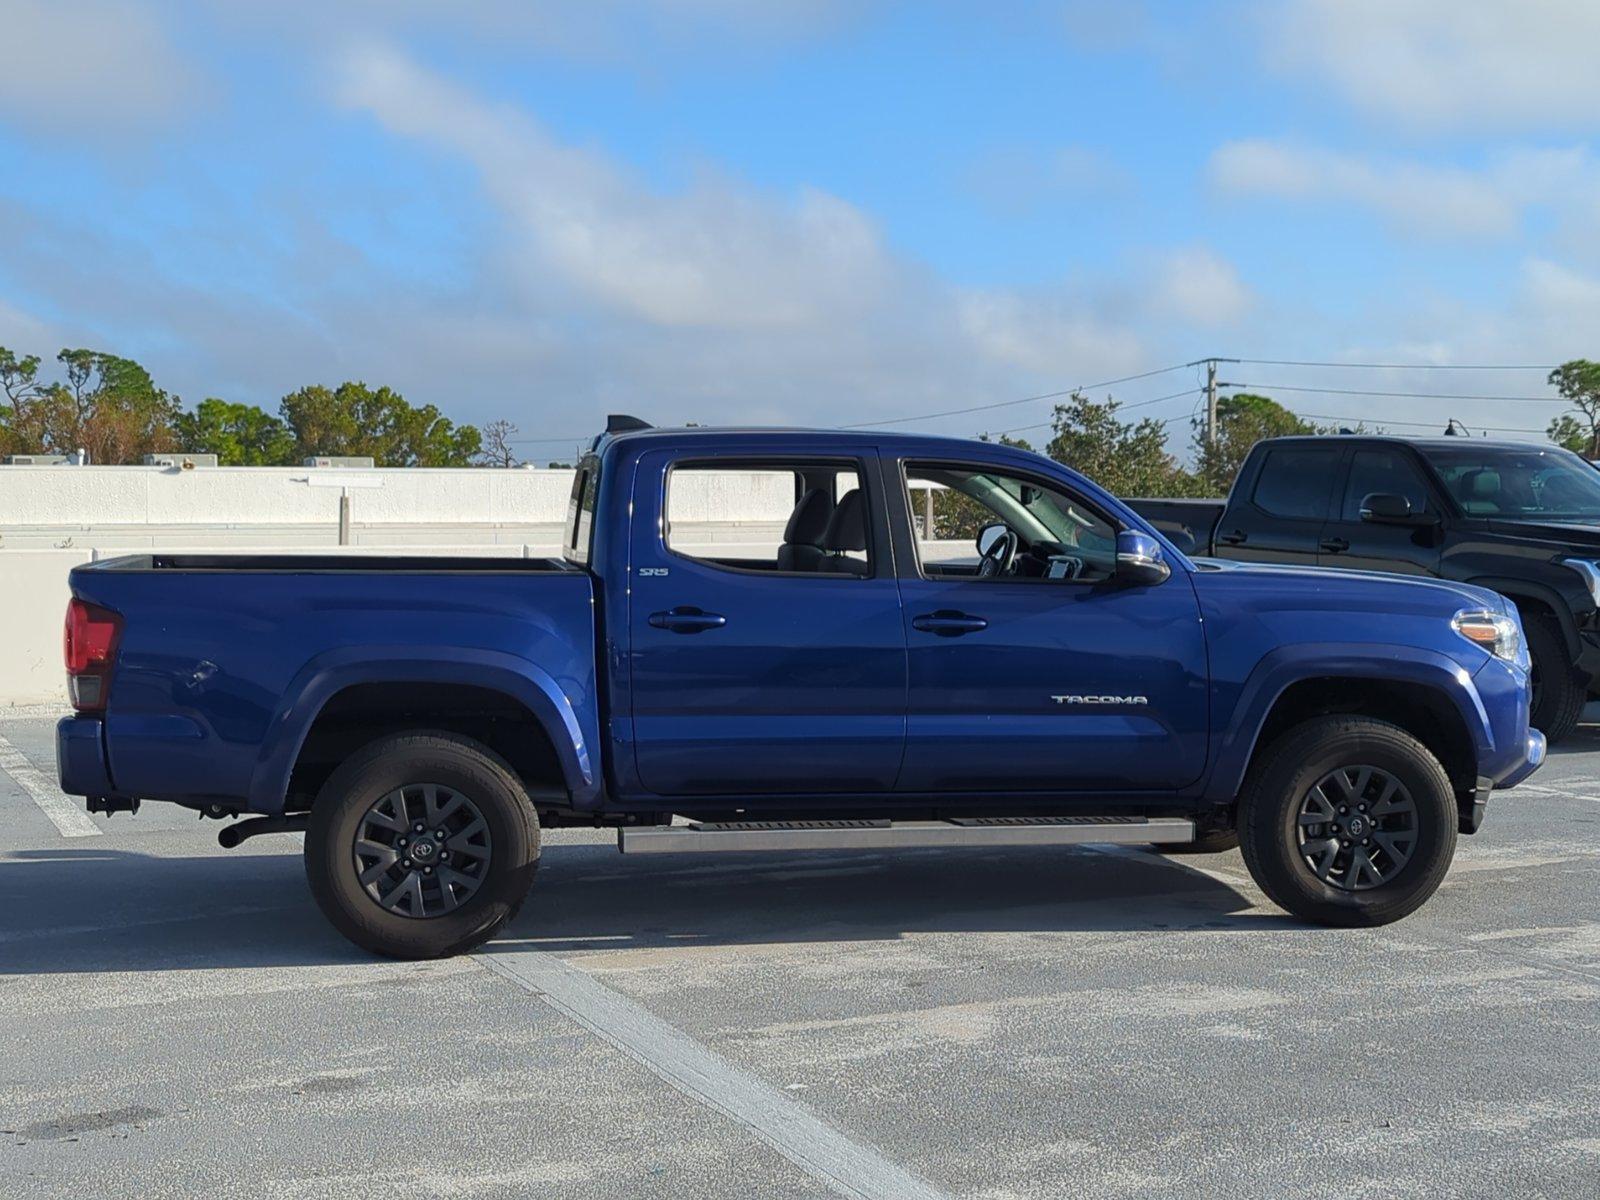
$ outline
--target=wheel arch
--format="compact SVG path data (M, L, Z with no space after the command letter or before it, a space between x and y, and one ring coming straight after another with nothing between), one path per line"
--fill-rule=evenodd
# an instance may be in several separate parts
M1331 714L1366 715L1386 720L1412 734L1435 751L1458 790L1469 791L1475 786L1478 767L1494 750L1492 728L1480 697L1464 669L1447 656L1413 647L1381 646L1345 646L1336 648L1284 648L1263 660L1242 690L1204 793L1214 802L1229 802L1238 795L1248 769L1265 747L1283 731L1312 717Z
M365 646L358 651L336 650L307 662L286 691L252 775L250 805L253 811L281 812L309 744L314 753L334 721L348 736L373 738L404 729L441 729L474 737L521 771L532 770L533 782L558 783L576 808L594 804L600 790L584 720L553 678L538 665L510 654L473 648L403 648L389 656ZM502 736L504 729L542 738L542 742L524 742ZM424 690L415 703L397 690L408 686ZM544 754L558 778L541 780ZM492 721L488 729L470 723L486 714Z

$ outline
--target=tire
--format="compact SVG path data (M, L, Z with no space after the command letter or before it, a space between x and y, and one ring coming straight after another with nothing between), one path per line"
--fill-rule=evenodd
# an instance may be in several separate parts
M1158 843L1154 847L1157 852L1170 855L1192 855L1222 853L1237 848L1240 843L1237 831L1233 830L1209 831L1198 836L1192 843Z
M1587 684L1571 662L1561 630L1554 617L1541 612L1529 612L1523 622L1534 673L1534 701L1529 723L1544 733L1548 742L1553 745L1568 736L1576 726L1587 698Z
M1453 858L1458 828L1457 804L1448 777L1437 759L1409 733L1387 722L1362 717L1334 716L1313 719L1289 730L1262 751L1247 778L1239 810L1240 849L1251 876L1274 902L1302 919L1330 926L1375 926L1399 920L1420 907L1439 887ZM1302 824L1302 817L1325 812L1331 815L1325 824ZM1364 869L1354 856L1358 851L1368 857Z
M401 959L427 959L467 952L495 935L518 911L531 886L541 848L537 814L522 785L507 765L478 743L455 734L418 732L386 737L361 749L337 768L320 791L311 811L305 846L305 866L312 894L330 923L349 940L370 952ZM414 820L439 826L416 835Z

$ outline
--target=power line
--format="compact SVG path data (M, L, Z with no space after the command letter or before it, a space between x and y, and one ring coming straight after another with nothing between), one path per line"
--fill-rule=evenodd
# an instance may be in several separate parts
M1219 385L1239 389L1259 389L1263 391L1294 392L1375 397L1508 402L1571 403L1560 396L1532 396L1432 393L1351 389L1287 385L1279 384L1229 382Z
M1447 364L1425 363L1377 363L1331 362L1304 360L1276 360L1244 358L1235 360L1241 363L1259 365L1279 365L1313 367L1369 369L1414 370L1491 370L1496 371L1519 370L1532 370L1547 371L1557 369L1557 366L1530 364Z
M887 425L902 424L992 410L1042 400L1059 398L1152 377L1191 367L1208 360L1198 360L1194 362L1176 364L1153 370L1113 379L1077 385L1067 389L1000 402L946 411L843 425L839 429L875 428Z
M1118 411L1126 411L1159 403L1186 396L1196 395L1204 390L1200 388L1187 388L1180 391L1128 404L1118 404ZM1054 421L1040 423L996 431L992 431L996 437L1013 433L1054 427ZM1175 419L1188 419L1188 413L1184 417ZM1171 423L1165 421L1161 424Z

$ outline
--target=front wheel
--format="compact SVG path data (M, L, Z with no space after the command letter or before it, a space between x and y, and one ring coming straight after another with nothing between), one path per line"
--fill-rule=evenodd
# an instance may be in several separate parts
M1397 726L1370 718L1329 716L1308 721L1279 737L1252 768L1240 799L1238 826L1242 856L1253 878L1273 901L1301 918L1333 926L1372 926L1396 921L1417 909L1438 889L1453 857L1459 817L1449 779L1437 759L1417 740Z
M413 733L384 738L358 751L331 775L313 804L305 846L305 866L313 896L329 921L351 941L372 952L403 959L433 958L467 951L489 939L515 915L529 890L541 847L537 814L518 778L483 746L466 738L446 733Z

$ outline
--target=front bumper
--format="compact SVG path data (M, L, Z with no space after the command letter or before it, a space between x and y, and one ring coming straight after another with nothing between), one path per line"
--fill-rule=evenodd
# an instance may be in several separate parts
M1545 735L1537 729L1528 729L1526 738L1523 762L1497 782L1496 786L1502 789L1512 787L1524 780L1534 772L1544 761L1547 748Z
M1480 775L1470 798L1460 801L1459 833L1475 834L1482 825L1489 796L1496 786L1496 780ZM1542 732L1530 728L1527 733L1523 763L1506 775L1501 787L1511 787L1525 779L1544 762L1546 751L1546 740Z

